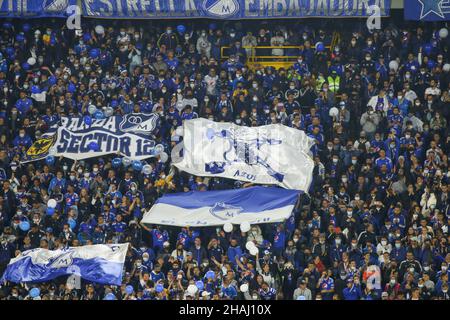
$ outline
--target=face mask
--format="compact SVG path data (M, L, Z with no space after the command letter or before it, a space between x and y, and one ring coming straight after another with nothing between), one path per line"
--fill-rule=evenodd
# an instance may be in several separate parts
M370 57L366 57L366 59L365 57L366 61L370 61Z
M355 198L356 201L359 201L360 199L359 195L358 197L357 195Z
M253 88L257 88L259 86L255 83L253 83L252 86Z
M396 243L395 246L397 249L401 248L401 244L400 243Z
M89 178L90 174L86 172L85 174L84 172L84 176L86 179Z
M146 262L150 259L148 258L143 258L143 261Z
M258 298L258 295L252 295L252 299L255 300L259 299Z
M24 138L25 134L23 133L21 133L19 134L20 138Z
M393 285L397 282L396 281L395 279L391 279L390 282L391 285Z
M348 179L346 178L342 178L342 182L344 183L348 182Z
M68 166L66 165L64 165L63 168L64 171L67 171L68 170Z
M132 192L135 192L136 190L135 186L134 188L133 186L131 189Z
M445 272L445 270L446 272L448 267L446 266L441 266L441 270Z
M429 266L425 266L423 267L424 271L429 271L430 269L430 267Z
M171 34L172 32L171 28L170 30L169 28L167 31L167 34Z
M28 84L24 84L23 88L24 86L24 89L28 89L29 87L29 85Z
M70 178L71 181L73 181L77 178L76 177L71 175Z
M94 167L93 170L94 173L96 173L100 170L96 167Z
M332 161L335 165L338 161L338 159L334 158L333 157Z
M230 33L230 37L233 37L231 38L235 37L235 33Z
M290 86L290 89L293 90L295 89L295 86Z
M341 244L341 239L336 239L335 242L338 246L339 245Z
M350 219L351 218L353 213L351 212L353 211L347 211L347 215Z

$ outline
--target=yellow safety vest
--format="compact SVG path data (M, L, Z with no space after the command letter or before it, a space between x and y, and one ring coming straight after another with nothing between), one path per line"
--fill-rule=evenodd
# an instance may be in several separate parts
M337 93L335 92L339 91L340 83L340 77L338 76L335 78L328 76L328 78L329 90L334 93Z
M321 91L323 83L325 83L325 81L326 81L324 77L320 76L319 76L316 81L316 91Z

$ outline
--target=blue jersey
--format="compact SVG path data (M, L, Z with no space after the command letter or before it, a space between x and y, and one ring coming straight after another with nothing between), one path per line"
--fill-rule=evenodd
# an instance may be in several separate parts
M275 289L270 287L267 291L266 291L262 289L263 288L259 289L259 294L262 300L275 300L276 295L276 291Z
M161 231L157 229L153 229L151 233L152 233L153 245L154 248L161 248L163 247L163 243L169 240L169 237L167 231Z
M380 157L375 160L375 164L379 170L380 168L381 170L382 165L386 165L388 171L390 172L393 168L392 160L391 159L387 157L383 158Z

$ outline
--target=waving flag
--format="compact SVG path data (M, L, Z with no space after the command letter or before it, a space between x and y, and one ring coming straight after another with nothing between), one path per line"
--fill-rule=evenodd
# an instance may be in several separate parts
M243 222L248 222L252 224L281 222L288 218L291 214L296 203L300 192L295 190L290 190L274 187L262 187L259 186L242 189L213 191L207 191L203 192L197 191L183 193L167 194L157 200L153 207L143 216L142 223L151 224L157 224L179 226L211 226L222 225L226 223L239 224Z
M1 280L7 280L13 282L39 282L51 280L59 276L75 274L86 280L103 284L121 285L123 272L123 267L129 243L123 244L106 244L92 245L77 247L71 247L53 251L39 248L25 251L15 258L11 259Z
M185 121L183 126L184 132L182 150L182 158L176 160L176 154L172 155L173 164L181 170L200 176L215 176L262 184L275 184L288 189L307 191L312 181L312 174L314 167L313 159L309 154L310 148L314 144L314 140L306 135L304 131L277 124L254 127L239 126L232 123L215 122L201 118Z

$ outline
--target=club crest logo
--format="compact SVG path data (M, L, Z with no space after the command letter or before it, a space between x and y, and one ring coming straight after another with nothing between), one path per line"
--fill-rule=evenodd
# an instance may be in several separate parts
M135 133L148 134L154 131L157 125L158 116L154 114L147 115L139 114L128 114L124 116L123 115L123 119L119 126L119 129L124 132L130 132Z
M228 220L237 216L243 211L243 208L238 206L228 205L223 202L218 202L209 210L212 215L222 220Z
M74 252L73 251L69 251L62 254L53 260L48 263L47 267L56 269L69 267L70 266L73 264L73 256Z
M238 12L239 8L239 4L237 0L203 0L203 9L208 15L217 17L221 18L225 18L230 17L234 15Z
M45 1L44 2L44 11L51 12L65 12L69 4L69 0L47 0Z

